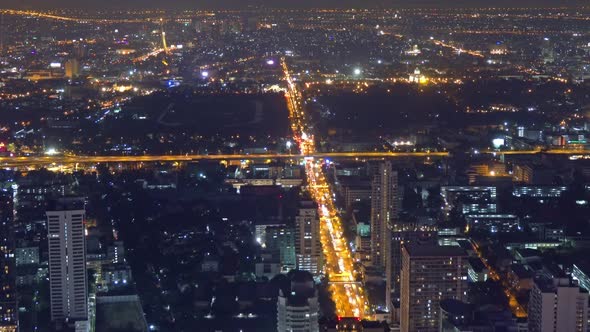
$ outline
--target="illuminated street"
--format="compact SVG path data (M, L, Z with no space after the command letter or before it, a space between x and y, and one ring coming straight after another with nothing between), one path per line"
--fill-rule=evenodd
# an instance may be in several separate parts
M448 157L448 152L434 152L430 153L424 152L336 152L332 153L310 153L305 155L285 154L221 154L197 155L193 154L179 155L151 155L129 156L67 156L63 155L47 156L30 156L8 157L0 157L0 165L7 167L24 166L29 165L68 164L124 163L151 162L186 162L204 160L252 160L275 159L300 159L305 157L322 158L346 158L351 159L411 157L423 158L424 157Z
M334 203L334 195L325 176L323 168L323 160L308 156L305 160L305 168L308 182L307 187L319 207L321 242L325 260L325 272L329 279L332 298L336 305L337 316L362 318L367 316L369 307L361 281L351 256L351 251L343 237L341 221ZM301 92L297 90L297 85L292 79L286 62L283 58L281 63L288 86L286 95L290 116L292 129L303 155L313 155L315 151L314 136L306 132L305 112L301 100Z
M429 157L444 158L451 156L449 152L364 152L313 152L313 142L310 138L306 139L300 139L301 146L308 153L300 154L270 153L266 154L206 154L162 155L113 156L103 155L90 156L76 155L56 155L34 156L0 157L0 165L6 167L29 166L38 166L54 164L78 164L115 163L164 162L187 162L203 160L252 160L285 159L319 158L364 160L369 159L408 158L425 158ZM557 150L538 150L489 151L479 151L483 154L508 155L532 155L536 154L567 155L573 160L582 159L587 159L590 151L584 150Z
M489 271L489 274L492 280L500 283L508 300L508 304L511 310L515 317L522 318L526 318L527 316L526 306L520 304L517 299L516 295L516 291L509 284L506 278L502 277L496 269L488 263L487 259L484 255L480 247L476 242L472 242L475 251L482 262Z

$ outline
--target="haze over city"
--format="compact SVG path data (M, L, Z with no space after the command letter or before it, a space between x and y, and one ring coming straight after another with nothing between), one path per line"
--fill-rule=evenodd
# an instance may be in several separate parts
M183 0L166 1L162 0L125 0L121 1L109 0L102 1L56 0L47 1L37 0L1 0L0 7L8 8L90 8L94 9L117 8L155 8L178 9L204 8L231 9L253 7L292 8L365 8L375 7L384 8L392 8L431 7L440 8L483 7L556 7L579 6L588 5L583 0L518 0L514 1L502 0L487 1L483 0L413 0L409 1L395 0L318 0L314 1L308 0L298 1L276 0L208 0L199 1Z

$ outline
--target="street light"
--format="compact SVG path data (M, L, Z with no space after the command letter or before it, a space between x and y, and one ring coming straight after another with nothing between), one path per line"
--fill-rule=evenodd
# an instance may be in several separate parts
M353 72L355 76L356 76L360 75L362 71L361 70L360 68L355 68Z

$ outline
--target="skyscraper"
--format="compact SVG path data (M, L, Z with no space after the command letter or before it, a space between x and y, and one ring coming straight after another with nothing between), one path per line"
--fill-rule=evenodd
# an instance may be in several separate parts
M13 236L13 205L12 194L8 191L0 191L0 331L5 332L12 332L18 330L18 316L15 279L14 245Z
M445 247L430 245L407 244L402 246L401 295L400 301L401 311L400 319L402 332L434 332L439 330L440 301L444 299L452 299L465 301L467 289L467 268L468 256L460 247Z
M312 201L305 200L300 202L298 214L295 219L296 223L296 237L295 244L297 264L297 269L301 270L308 271L314 275L318 275L322 270L322 266L323 254L320 241L320 223L316 204Z
M87 320L88 312L88 301L86 259L86 249L84 225L85 213L83 200L74 198L64 198L53 202L48 211L46 211L48 232L49 266L50 298L51 320L59 324L66 320L70 322Z
M400 278L402 263L402 245L411 243L424 245L428 244L433 245L437 244L438 237L436 231L431 229L430 230L425 227L420 228L413 224L405 224L403 225L399 225L392 230L391 259L392 273L390 281L391 287L388 287L393 293L399 295L400 291Z
M319 312L319 302L312 275L308 272L304 271L292 271L288 274L289 280L288 289L280 289L277 306L277 327L279 332L319 332L318 316Z
M556 278L552 280L542 279L536 280L532 290L531 290L528 308L528 331L533 332L546 332L550 331L555 332L580 332L587 331L588 323L588 306L589 294L568 278Z
M397 218L399 212L398 199L398 189L397 172L393 171L391 162L387 161L380 164L378 170L375 174L372 182L371 207L371 261L372 265L380 269L385 273L386 283L386 307L389 308L391 303L391 282L392 278L391 245L391 228Z

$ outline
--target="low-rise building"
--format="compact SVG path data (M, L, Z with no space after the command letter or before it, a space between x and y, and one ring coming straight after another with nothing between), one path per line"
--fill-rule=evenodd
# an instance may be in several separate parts
M125 287L131 283L132 279L132 274L130 266L126 263L113 263L111 264L103 264L101 274L101 278L103 285L103 287L107 287L109 289L113 289Z

